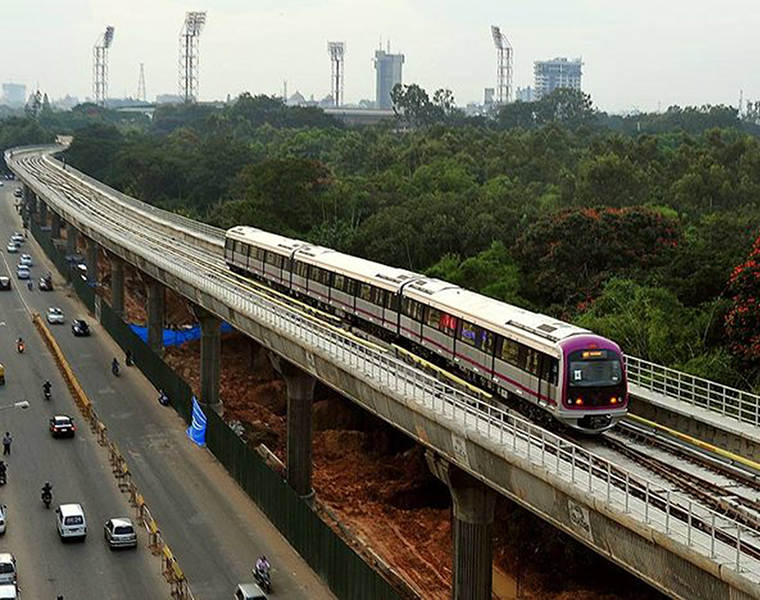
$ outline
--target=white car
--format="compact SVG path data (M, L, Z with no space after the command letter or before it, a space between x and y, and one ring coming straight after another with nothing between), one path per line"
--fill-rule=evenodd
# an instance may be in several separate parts
M7 252L10 253L18 253L18 246L12 241L10 241L7 246Z
M31 255L27 254L21 254L19 260L19 264L29 267L33 266L33 259Z
M0 600L16 600L20 598L20 594L18 589L15 584L0 584Z
M60 308L54 307L50 307L47 312L47 321L51 324L64 324L64 316L63 312Z
M11 237L10 240L14 242L18 245L23 244L25 240L25 239L24 235L18 232L14 232Z
M30 271L28 266L22 265L18 265L17 270L17 275L18 279L29 279L30 277Z
M137 533L131 520L126 517L108 519L104 526L104 537L110 548L113 549L121 547L128 548L135 548L137 545Z
M7 508L3 503L0 507L0 534L4 534L6 530Z

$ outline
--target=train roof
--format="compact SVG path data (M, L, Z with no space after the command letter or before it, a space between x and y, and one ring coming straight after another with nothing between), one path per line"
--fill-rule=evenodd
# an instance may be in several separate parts
M388 266L365 259L333 251L318 256L317 260L303 260L308 262L352 278L396 293L404 283L420 278L422 276L406 270ZM299 249L295 256L301 261L303 249Z
M246 243L289 257L295 249L308 245L304 242L289 238L247 226L237 226L227 231L227 237L245 242Z
M427 303L447 313L462 317L479 326L509 338L532 342L532 345L542 348L548 346L555 347L557 343L572 336L582 334L592 334L588 330L558 320L548 316L536 313L457 287L448 287L436 292L424 298Z

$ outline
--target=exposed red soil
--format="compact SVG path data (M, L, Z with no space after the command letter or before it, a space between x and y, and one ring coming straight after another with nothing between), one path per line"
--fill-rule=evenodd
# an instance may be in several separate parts
M318 497L350 532L369 546L424 598L447 600L451 592L451 501L448 489L431 475L426 464L422 447L319 383L315 392L314 417L314 487ZM505 498L498 497L494 527L494 564L516 582L517 597L531 599L590 600L660 597L652 589ZM223 336L221 386L225 420L238 421L245 427L245 437L252 448L263 443L284 463L285 459L287 388L270 363L266 351L245 336L235 333ZM198 393L199 387L199 341L166 349L165 359ZM145 321L143 284L127 271L126 311L133 323ZM178 325L192 322L192 315L177 295L167 293L167 323ZM103 279L107 294L108 273L102 271Z

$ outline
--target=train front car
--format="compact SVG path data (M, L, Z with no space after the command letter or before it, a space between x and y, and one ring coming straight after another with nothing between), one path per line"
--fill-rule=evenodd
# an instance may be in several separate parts
M599 433L612 427L626 415L628 404L627 381L622 354L618 345L608 339L594 335L574 335L559 343L563 356L561 368L562 388L561 408L556 413L557 418L570 427L588 433Z

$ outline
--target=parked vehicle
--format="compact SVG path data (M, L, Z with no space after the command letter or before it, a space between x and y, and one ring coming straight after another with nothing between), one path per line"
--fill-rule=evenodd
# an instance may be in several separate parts
M6 291L10 291L11 289L11 280L9 277L5 276L0 276L0 290Z
M15 584L17 581L17 574L16 561L14 555L8 552L0 553L0 584Z
M28 266L22 265L18 265L17 270L17 278L21 280L26 280L30 279L30 270Z

